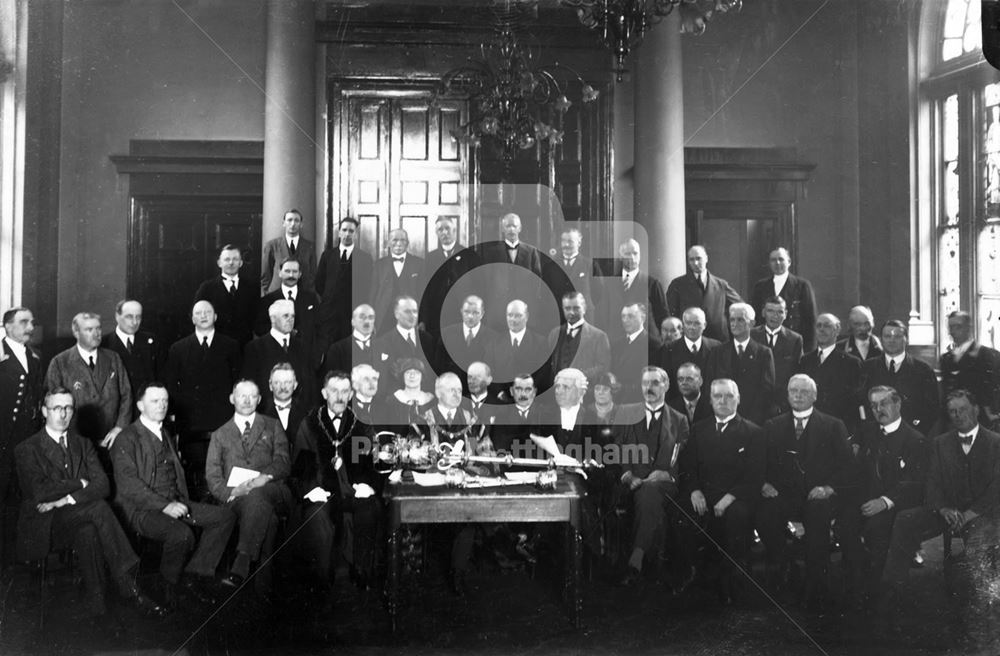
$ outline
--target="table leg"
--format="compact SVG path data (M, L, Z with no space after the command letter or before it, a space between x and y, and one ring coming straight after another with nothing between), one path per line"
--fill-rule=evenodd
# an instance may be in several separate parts
M390 532L388 550L389 566L387 588L387 607L390 619L391 631L395 634L397 627L397 618L399 606L399 588L401 573L401 530L397 527Z
M570 607L571 620L576 628L580 628L581 624L582 605L581 590L581 576L583 552L583 538L580 532L571 524L566 524L566 561L567 566L566 579L566 600Z

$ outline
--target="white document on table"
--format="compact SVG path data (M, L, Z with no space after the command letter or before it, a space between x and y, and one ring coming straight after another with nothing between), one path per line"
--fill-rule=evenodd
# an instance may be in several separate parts
M253 470L236 466L234 466L231 471L227 483L227 487L235 487L255 478L260 475L260 472Z
M504 475L509 481L522 484L533 484L536 482L538 475L538 471L528 471L526 472L505 472Z
M446 484L445 474L433 472L426 473L414 471L413 475L415 483L421 486L429 487L434 486L442 486Z

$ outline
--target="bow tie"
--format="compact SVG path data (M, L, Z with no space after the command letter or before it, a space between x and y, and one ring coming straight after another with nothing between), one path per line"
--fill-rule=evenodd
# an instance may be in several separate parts
M959 438L962 444L967 445L971 445L973 440L973 434L971 433L965 434L959 433Z
M515 250L517 249L518 245L513 245L507 244L507 250Z
M277 405L276 403L276 410L280 412L288 410L290 408L290 404L284 405Z
M399 257L393 256L392 258L394 262L404 262L405 260L405 256L401 256Z

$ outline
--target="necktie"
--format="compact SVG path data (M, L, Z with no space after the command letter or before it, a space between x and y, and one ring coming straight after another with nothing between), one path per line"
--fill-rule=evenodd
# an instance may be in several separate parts
M890 360L889 366L888 370L890 374L895 374L896 372L896 365L895 360Z
M250 436L251 423L248 421L246 421L244 427L241 437L242 442L244 449L249 448Z
M288 292L288 300L293 301L294 301L294 296L292 291L290 289Z
M527 409L525 410L518 410L519 415L522 419L526 419L527 417L528 411Z
M204 351L208 351L209 347L210 347L207 335L203 337L203 341L201 345Z
M340 257L340 261L343 263L347 263L348 261L347 249L341 249Z
M742 357L742 356L744 352L744 348L742 344L737 344L736 348L738 357Z
M973 436L971 433L967 434L963 434L959 433L959 437L962 444L968 446L972 444Z
M286 336L283 340L282 347L283 351L287 353L289 346L289 342L287 337Z
M653 424L659 421L661 410L653 411L647 409L647 430L649 430Z
M413 336L411 332L408 332L406 337L406 341L409 346L415 350L416 346Z
M89 358L88 366L92 372L95 368L96 364L95 365L95 360L93 355L92 354Z
M276 403L276 409L278 412L282 412L288 410L290 407L290 405L277 405Z
M65 432L59 437L59 445L64 453L68 452L68 447Z
M296 253L296 241L292 239L289 243L289 251L290 255L294 256Z
M569 338L570 339L574 339L576 336L579 329L577 328L568 328L567 334Z
M824 363L827 356L826 352L820 349L819 354L819 362L821 365Z
M450 426L452 425L454 416L452 412L448 412L445 416L445 420L447 425Z
M230 279L228 282L229 282L229 288L228 293L229 291L230 296L235 296L237 291L237 286L235 281Z
M718 422L717 420L717 432L721 435L723 432L728 422Z
M451 255L451 251L449 250L443 250L443 256L445 260L449 259Z
M631 284L631 280L629 276L627 274L623 275L623 287L625 291L629 290Z
M568 260L564 260L565 267L568 268L572 267L575 260L573 259L566 259Z
M341 427L342 419L342 415L336 415L333 419L333 425L335 433L339 435Z
M367 350L369 346L369 342L366 340L355 340L358 345L359 349L363 352Z
M133 339L129 337L126 341L126 347L128 354L132 355L133 349Z
M698 283L700 289L703 294L706 290L706 286L704 281L700 275L697 279Z
M515 350L519 349L520 340L515 338L514 340L513 338L512 345Z
M768 333L768 346L773 349L775 342L775 335L772 333Z
M516 261L517 251L517 246L508 246L508 252L511 263L513 263Z
M794 428L797 439L801 438L802 433L803 433L805 428L804 419L799 417L795 417L795 426Z
M687 411L688 416L689 420L693 420L695 412L695 403L691 401L686 401Z

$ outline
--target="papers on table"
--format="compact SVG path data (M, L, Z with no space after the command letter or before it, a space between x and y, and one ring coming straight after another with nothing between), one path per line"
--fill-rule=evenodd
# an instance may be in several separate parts
M227 487L235 487L255 478L260 475L260 472L253 470L236 466L234 466L230 473L227 483Z
M304 498L314 503L326 503L331 495L331 493L318 486L316 486L305 495Z
M508 481L518 484L534 484L539 473L535 471L527 471L525 472L506 472L504 475Z
M445 476L443 473L431 472L423 472L413 471L413 475L415 483L421 486L427 487L438 486L442 486L446 484Z

